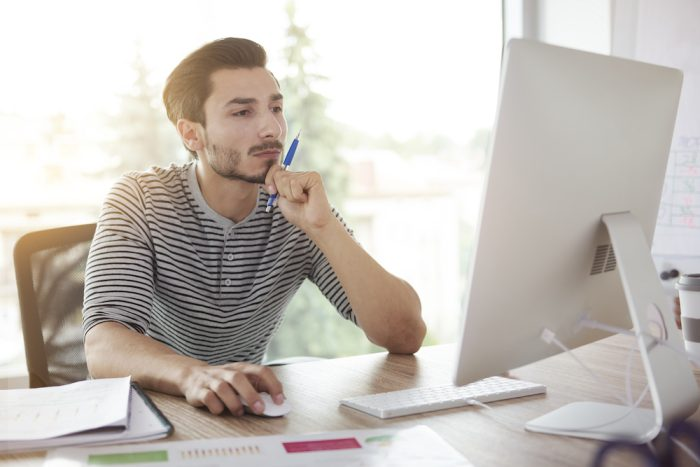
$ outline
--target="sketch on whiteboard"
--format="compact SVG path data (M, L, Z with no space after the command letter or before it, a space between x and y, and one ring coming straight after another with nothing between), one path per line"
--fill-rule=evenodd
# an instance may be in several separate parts
M612 37L614 53L621 56L680 69L685 74L676 123L652 250L659 270L675 269L682 272L700 272L700 113L700 56L697 52L697 45L700 41L700 30L697 26L697 19L700 15L700 2L693 0L672 0L661 2L654 0L634 0L627 2L616 2Z
M681 232L685 230L688 234L700 236L700 137L680 137L671 149L669 167L667 171L657 225L661 228L673 228Z

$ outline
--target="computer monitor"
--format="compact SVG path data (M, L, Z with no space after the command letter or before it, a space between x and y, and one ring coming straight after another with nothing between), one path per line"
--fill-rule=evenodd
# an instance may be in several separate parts
M558 353L561 349L542 340L543 331L550 330L569 347L576 347L610 335L579 325L584 318L639 332L637 337L655 408L652 412L596 403L574 403L525 425L529 430L605 439L622 438L642 442L654 438L663 424L674 418L687 416L696 410L700 397L688 360L665 345L653 345L649 316L666 325L664 337L671 346L684 347L652 261L650 251L682 83L680 70L522 40L511 40L505 49L498 108L468 285L468 295L454 381L459 385L501 373Z

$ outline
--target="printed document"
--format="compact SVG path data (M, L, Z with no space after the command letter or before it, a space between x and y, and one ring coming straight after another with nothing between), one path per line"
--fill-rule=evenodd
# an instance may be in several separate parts
M129 412L128 427L124 430L104 430L100 429L80 432L57 437L37 440L0 441L0 453L23 452L46 449L64 446L93 445L103 445L142 441L162 438L167 436L173 431L173 427L157 408L146 394L136 384L132 382Z
M50 451L43 467L77 467L93 465L160 467L214 467L218 466L255 467L265 466L286 467L312 466L317 467L416 467L420 466L441 467L469 467L473 465L431 429L425 426L416 426L406 429L380 429L341 431L298 435L282 435L168 442L149 444L102 447L63 448Z
M39 440L101 428L126 429L128 419L130 388L130 377L82 381L66 385L40 388L4 390L0 391L0 441Z

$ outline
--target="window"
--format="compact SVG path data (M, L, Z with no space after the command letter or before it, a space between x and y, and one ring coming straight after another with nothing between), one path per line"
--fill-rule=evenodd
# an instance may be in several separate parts
M12 244L21 233L41 228L94 221L106 191L122 172L186 160L186 156L163 110L159 97L166 75L187 54L207 41L226 36L248 37L261 43L269 51L269 67L282 83L288 102L289 133L305 130L300 149L311 169L322 171L332 198L362 243L387 269L412 283L421 297L431 343L454 340L464 289L467 260L480 194L484 156L496 105L501 47L501 8L499 2L461 2L442 0L427 2L318 2L309 0L260 2L228 0L203 2L195 7L180 1L98 3L85 1L15 3L8 12L0 38L6 46L3 83L0 93L0 133L4 142L6 178L0 189L0 265L0 366L7 372L23 371L23 353L11 258ZM363 337L319 303L312 286L298 296L271 349L272 357L302 353L331 356L370 350ZM323 131L302 127L309 121L320 124Z

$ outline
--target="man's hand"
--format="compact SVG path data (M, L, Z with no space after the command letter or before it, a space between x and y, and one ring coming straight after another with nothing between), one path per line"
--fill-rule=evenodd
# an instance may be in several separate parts
M254 413L261 413L264 407L255 405L262 402L258 391L268 392L276 403L282 403L284 399L281 385L270 368L248 363L231 363L219 366L211 366L202 361L178 354L174 350L150 337L131 330L116 322L106 322L97 325L88 332L85 341L86 359L91 377L100 378L129 375L144 388L185 397L190 404L197 407L206 406L211 413L220 414L227 408L233 415L243 415L243 407L239 398L244 398Z
M419 349L426 333L426 327L421 316L419 297L408 283L388 273L356 242L332 213L320 175L314 172L286 172L279 166L274 166L267 173L265 184L269 193L278 193L278 205L285 218L305 232L327 259L345 292L358 324L371 342L381 346L394 353L413 353Z
M273 166L267 173L265 184L266 188L269 193L278 195L278 206L285 218L308 234L315 230L323 229L333 218L322 180L319 174L315 172L292 172L283 170L280 166Z
M681 329L682 325L681 320L681 316L680 301L679 297L675 297L674 301L674 305L673 309L675 317L675 321L678 328L679 329Z
M251 410L257 414L263 413L264 405L258 393L259 391L268 392L276 403L281 403L285 400L282 391L282 386L269 367L247 363L231 363L219 366L193 366L188 369L181 384L181 390L188 403L196 407L204 406L213 414L220 414L226 409L235 416L241 416L245 412L240 398L246 399Z

